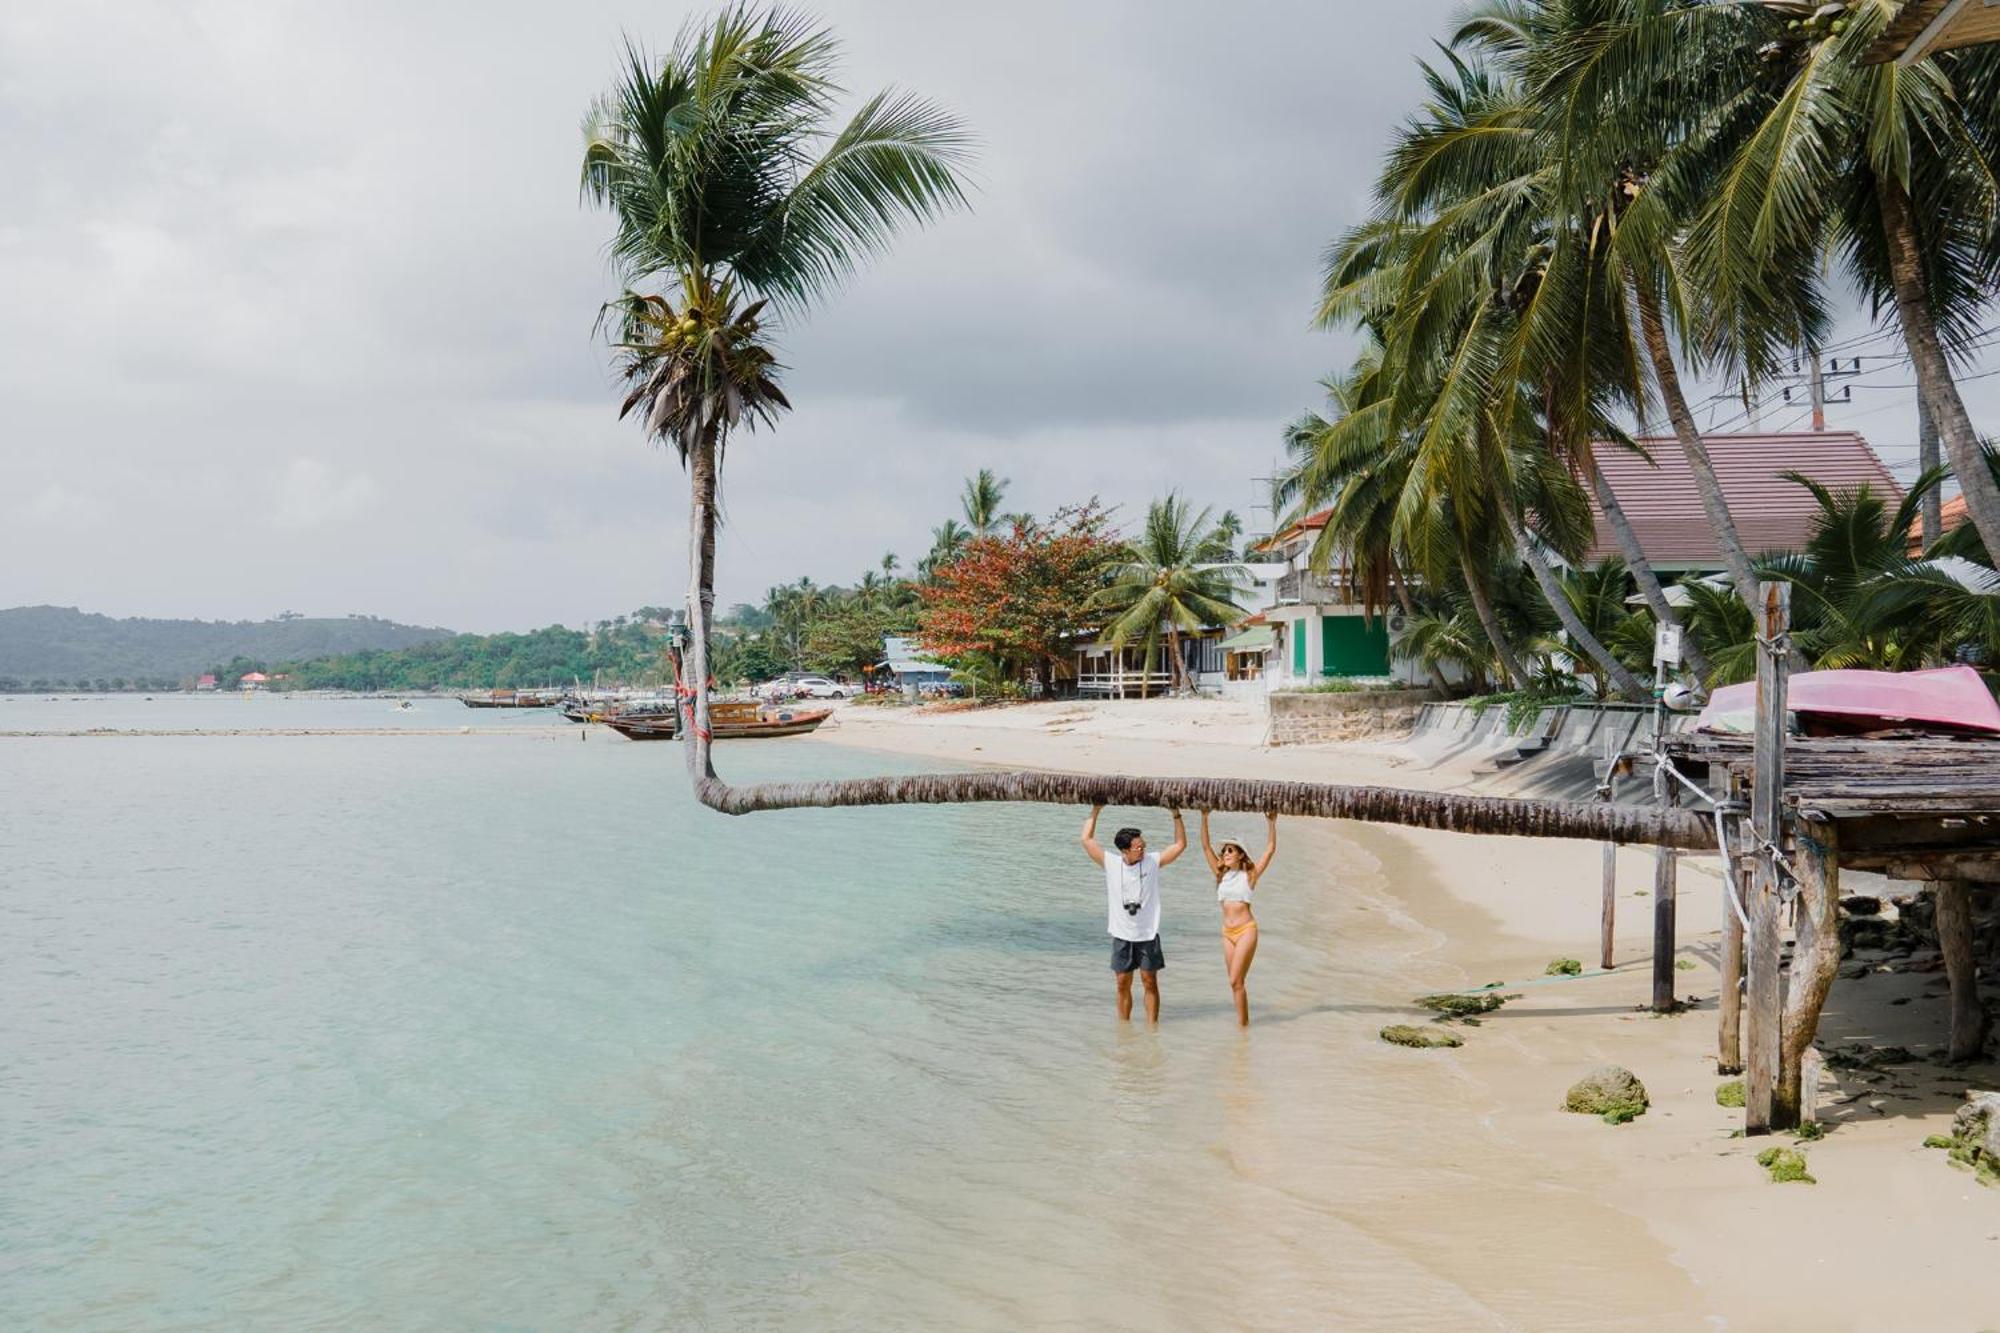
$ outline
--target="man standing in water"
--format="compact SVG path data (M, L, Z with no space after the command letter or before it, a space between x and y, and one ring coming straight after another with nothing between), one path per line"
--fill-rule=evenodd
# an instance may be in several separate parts
M1105 872L1108 901L1108 931L1112 938L1111 966L1116 978L1117 1008L1120 1021L1129 1020L1132 1008L1132 974L1137 970L1143 985L1148 1022L1158 1023L1160 1002L1156 973L1165 966L1160 937L1160 870L1178 858L1188 846L1184 824L1178 808L1171 812L1176 837L1172 845L1159 854L1148 853L1143 835L1137 828L1121 828L1113 838L1115 854L1109 856L1096 840L1096 826L1104 806L1095 804L1082 830L1082 848Z

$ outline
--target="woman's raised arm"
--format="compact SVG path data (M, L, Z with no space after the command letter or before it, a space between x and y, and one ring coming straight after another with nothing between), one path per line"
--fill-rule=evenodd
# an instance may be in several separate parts
M1219 858L1211 843L1209 824L1210 811L1204 808L1201 812L1201 844L1205 859L1212 873L1220 876L1221 870Z
M1277 846L1277 814L1267 813L1267 848L1251 870L1251 875L1253 886L1272 862Z

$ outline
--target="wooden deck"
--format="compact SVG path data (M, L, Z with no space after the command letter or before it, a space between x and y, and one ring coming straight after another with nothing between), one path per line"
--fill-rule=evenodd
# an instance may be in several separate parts
M1839 825L1840 862L1848 868L1885 871L1902 879L2000 879L2000 739L1952 738L1913 732L1885 732L1863 737L1788 737L1783 749L1783 805L1788 816L1812 823ZM1667 738L1666 753L1684 773L1724 770L1748 783L1754 771L1754 744L1747 734L1690 732Z

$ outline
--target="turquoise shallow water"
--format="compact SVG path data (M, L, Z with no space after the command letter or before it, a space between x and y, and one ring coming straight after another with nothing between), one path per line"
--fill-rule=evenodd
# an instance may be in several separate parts
M1112 1022L1100 876L1074 845L1080 812L1027 806L789 813L730 820L692 805L678 750L513 717L495 734L2 739L0 747L0 1309L14 1328L1004 1327L1065 1320L1134 1327L1289 1324L1395 1266L1351 1231L1360 1215L1410 1182L1346 1171L1408 1126L1355 1072L1408 951L1409 930L1305 884L1302 841L1274 874L1255 984L1260 1028L1238 1036L1215 952L1213 893L1194 862L1167 877L1167 1024L1156 1034ZM240 726L244 714L371 728L395 720L383 702L7 701L0 730L29 709L97 709L88 727ZM718 760L736 777L841 775L913 766L815 740L723 746ZM468 710L425 705L455 728ZM1134 814L1164 843L1163 818Z

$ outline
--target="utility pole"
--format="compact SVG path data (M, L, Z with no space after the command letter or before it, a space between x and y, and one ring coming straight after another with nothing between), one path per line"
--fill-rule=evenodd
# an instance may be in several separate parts
M1825 407L1830 403L1848 404L1852 402L1852 385L1842 385L1838 397L1828 396L1827 380L1849 379L1860 374L1860 357L1850 358L1844 367L1840 358L1832 358L1823 365L1816 351L1802 368L1798 358L1793 358L1789 379L1805 381L1796 387L1789 385L1783 389L1783 401L1793 403L1795 391L1806 398L1811 408L1812 431L1822 434L1826 429Z
M1918 394L1919 424L1919 472L1928 472L1939 467L1941 462L1939 429L1920 388ZM1942 499L1939 486L1933 486L1924 496L1921 503L1920 518L1921 539L1926 552L1942 534Z

